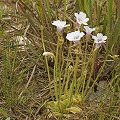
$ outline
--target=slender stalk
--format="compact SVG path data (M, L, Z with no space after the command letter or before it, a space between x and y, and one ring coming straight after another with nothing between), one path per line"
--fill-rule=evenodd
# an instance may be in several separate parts
M74 71L73 80L74 84L73 85L73 90L74 88L75 86L75 91L77 91L77 85L76 76L78 67L79 57L77 54L76 59L75 67Z
M58 102L59 98L58 100L57 89L57 80L58 74L58 69L59 69L59 71L60 72L62 71L60 69L61 68L58 68L58 56L59 54L58 55L59 48L59 44L60 38L59 34L57 34L58 38L58 40L56 52L55 62L54 67L54 79L55 93L56 99ZM60 99L61 92L60 88L61 84L61 80L60 82L61 78L61 73L60 74L59 77L59 97ZM59 62L59 67L60 67L60 63Z
M59 65L58 69L59 73L59 100L61 100L61 68L60 70L61 64L61 47L63 46L60 45L59 58Z
M57 0L54 0L55 7L55 11L56 21L57 19Z
M64 0L64 14L66 14L66 0ZM66 17L64 15L64 21L66 21Z
M68 84L70 76L70 70L68 70L68 75L65 87L64 93L67 98L67 94Z
M51 87L51 83L50 76L49 68L47 58L45 55L46 64L48 73L49 84L49 88L52 96L52 100L54 101L53 94ZM40 30L41 28L41 35L42 41L44 52L46 51L45 48L43 38L43 29L44 29L42 25L41 24Z
M74 69L73 80L71 84L69 94L71 103L72 101L72 96L74 92L74 86L75 88L75 94L77 91L77 86L76 81L76 77L78 66L79 58L78 53L76 53L76 61L74 67ZM77 51L78 51L78 45L77 47ZM81 42L80 43L81 45Z
M83 72L82 70L83 74L83 83L82 96L85 96L83 95L84 93L85 83L87 72L87 68L88 64L86 64L86 60L87 52L87 47L89 38L87 36L86 38L86 42L85 53L85 57L83 63ZM88 61L88 63L89 63L89 62Z
M73 81L73 86L72 90L73 88L72 93L73 95L74 88L75 86L75 90L77 93L77 85L76 76L78 67L79 57L78 53L76 55L76 60L74 68ZM78 52L78 47L77 46L77 50ZM81 42L80 43L81 45Z
M71 48L69 47L68 51L67 64L66 65L64 77L62 86L62 90L63 92L63 88L65 84L66 77L68 69L68 66L70 53ZM70 41L70 45L71 47L71 43Z
M82 81L83 77L83 74L81 74L80 79L79 77L78 82L76 90L76 94L78 94L79 91L80 81ZM82 60L83 62L83 57L81 47L81 42L80 40L79 46L79 50L81 58L81 62ZM83 64L84 64L82 61L82 71L83 73Z
M50 8L49 4L49 0L46 0L47 7L48 11L49 19L51 20Z
M57 86L56 73L56 64L54 64L54 83L55 95L57 102L58 100L57 90Z

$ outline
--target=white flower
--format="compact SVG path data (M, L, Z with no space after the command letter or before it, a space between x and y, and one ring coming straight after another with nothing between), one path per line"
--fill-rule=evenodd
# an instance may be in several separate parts
M52 60L53 63L53 58L55 58L54 54L50 52L45 52L44 51L43 56L50 57Z
M96 36L92 36L92 37L95 41L93 42L98 43L105 43L107 41L105 41L107 38L107 36L103 36L103 34L102 33L98 33L97 36L96 38Z
M65 27L67 27L71 25L69 24L66 25L66 21L62 21L58 20L57 21L53 21L52 25L57 26L57 32L60 33L61 33L62 29Z
M86 14L82 12L78 13L80 14L76 13L75 14L76 20L79 25L84 24L82 25L87 25L89 24L85 23L89 21L89 18L86 18Z
M73 42L78 41L84 36L84 33L79 31L75 31L75 32L68 33L66 37L69 41L75 41Z
M103 36L103 34L102 33L98 33L97 36L96 38L96 36L92 36L92 39L93 37L95 44L96 42L96 48L99 48L102 44L106 42L107 36Z
M49 52L45 52L44 51L43 56L53 56L53 53Z
M73 41L75 43L74 45L75 47L78 43L79 45L80 40L85 34L84 33L79 31L75 31L75 32L68 33L66 37L69 41Z
M91 33L96 30L94 29L96 28L89 28L88 26L84 26L84 27L86 31L86 34L89 38L91 34Z

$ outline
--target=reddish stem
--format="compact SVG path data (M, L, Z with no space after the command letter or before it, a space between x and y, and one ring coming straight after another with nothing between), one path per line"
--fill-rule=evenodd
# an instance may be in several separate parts
M104 62L100 62L98 66L97 63L97 56L95 57L94 68L94 72L92 78L95 79L96 79L98 72Z

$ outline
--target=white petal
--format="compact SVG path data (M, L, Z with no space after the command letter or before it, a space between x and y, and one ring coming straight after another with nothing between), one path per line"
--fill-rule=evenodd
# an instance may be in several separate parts
M105 43L107 41L101 41L103 40L99 41L98 39L93 41L96 43Z
M57 21L53 21L52 25L57 26L62 26L63 27L66 23L66 21L62 21L58 20Z
M44 51L43 56L47 56L52 53L49 52L45 52Z
M63 26L66 27L70 26L70 24L69 24L65 25Z
M83 25L89 25L85 22L82 22Z
M88 26L84 26L85 29L89 29L89 27Z
M106 40L107 38L107 36L103 36L102 39L102 40Z
M89 18L85 18L84 21L84 22L88 22L89 20Z
M92 31L95 31L95 28L93 28Z
M97 36L97 38L102 38L103 36L103 34L102 33L98 33Z
M99 43L105 43L107 41L99 41Z
M82 12L80 12L79 15L80 17L85 18L86 18L86 14Z
M77 13L75 13L75 17L78 18L79 14Z
M81 25L82 23L82 21L78 19L76 19L78 24Z
M64 26L66 23L66 21L62 21L58 23L60 27L61 26Z
M97 40L97 37L96 36L92 36L93 39L96 40Z
M82 31L80 34L80 37L83 37L85 35Z

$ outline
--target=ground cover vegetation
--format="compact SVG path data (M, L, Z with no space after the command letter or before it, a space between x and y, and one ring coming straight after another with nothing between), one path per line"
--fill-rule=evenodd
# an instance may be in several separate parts
M120 107L120 55L120 4L119 0L43 0L2 0L0 3L0 119L3 120L77 120L120 120Z

